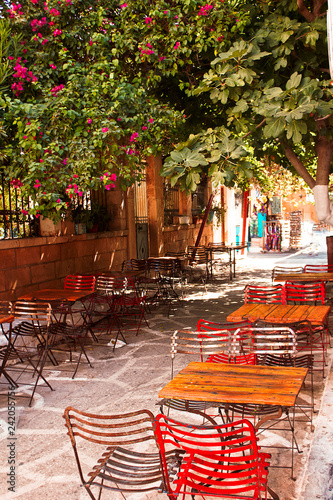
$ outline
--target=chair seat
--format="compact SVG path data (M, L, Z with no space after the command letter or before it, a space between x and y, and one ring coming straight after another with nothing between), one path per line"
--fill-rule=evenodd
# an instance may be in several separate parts
M89 479L86 483L90 486L96 485L100 486L100 481L104 480L104 489L119 491L120 484L122 492L145 492L153 490L164 491L164 485L161 470L159 453L140 453L119 447L109 447L98 462L100 462L93 467L93 471L88 473ZM168 462L171 476L181 462L180 453L175 453L171 452L168 457Z

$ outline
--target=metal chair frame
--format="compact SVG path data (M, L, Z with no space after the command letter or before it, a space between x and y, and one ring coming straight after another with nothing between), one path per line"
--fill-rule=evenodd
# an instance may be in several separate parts
M304 270L302 266L293 266L288 267L284 266L275 266L272 271L272 284L274 281L274 279L276 275L283 274L296 273L300 273L304 272Z
M15 320L20 322L14 328L10 329L8 339L8 351L6 357L7 365L2 367L5 372L13 382L15 387L19 389L19 384L20 378L30 367L35 381L30 384L25 381L24 385L30 385L33 387L29 402L30 407L39 381L41 378L49 388L54 390L43 374L43 371L47 357L50 351L50 333L49 331L51 323L51 305L44 302L17 301L13 306L12 311ZM19 376L15 378L11 375L19 371ZM8 360L15 362L15 364L8 365ZM37 346L32 343L33 339L37 340Z
M253 426L249 421L244 419L221 425L207 426L201 425L190 425L176 421L160 413L155 420L157 443L161 454L167 493L170 500L189 497L202 499L208 497L242 499L267 499L268 491L273 499L278 500L279 496L268 487L267 482L270 455L259 451L255 430ZM179 449L183 454L183 458L179 466L177 475L174 479L168 475L167 454L170 447Z
M81 481L91 499L95 500L99 499L103 490L126 493L157 491L164 491L164 477L161 466L160 456L156 444L154 429L154 415L148 410L141 410L119 415L99 415L80 411L71 407L66 407L64 414L67 429L71 442ZM96 465L88 471L84 471L85 457L86 450L82 452L80 446L83 439L85 448L87 443L91 443L91 449L90 456L95 450L96 456ZM169 453L165 459L166 469L171 476L179 463L181 454L177 450ZM145 448L150 444L148 451L142 452L142 442Z
M265 304L272 303L276 303L285 304L285 290L283 286L279 284L270 286L260 285L250 285L245 286L244 299L244 303L261 303Z

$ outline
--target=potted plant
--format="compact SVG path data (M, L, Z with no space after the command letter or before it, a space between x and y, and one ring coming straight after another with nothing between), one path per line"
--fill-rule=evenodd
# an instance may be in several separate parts
M99 203L95 202L91 206L91 218L92 224L90 223L87 227L88 231L93 232L102 231L106 231L108 228L108 222L110 221L111 217L107 210L107 208L98 204Z
M97 202L93 202L90 209L84 208L81 204L71 210L71 218L75 225L75 230L76 234L82 234L87 232L91 232L104 231L107 229L107 224L111 217L108 213L106 207L100 206Z

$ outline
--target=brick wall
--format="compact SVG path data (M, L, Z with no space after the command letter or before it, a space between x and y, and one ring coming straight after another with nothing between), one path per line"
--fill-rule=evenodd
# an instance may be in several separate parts
M92 271L106 271L110 269L116 270L121 268L121 263L128 258L128 230L76 235L33 238L1 241L0 246L0 299L15 300L22 295L41 288L63 287L65 276L69 274L82 273L88 273Z

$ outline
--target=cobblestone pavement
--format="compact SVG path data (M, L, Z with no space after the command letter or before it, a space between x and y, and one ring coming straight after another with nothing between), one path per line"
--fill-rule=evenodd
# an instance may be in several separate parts
M71 379L73 365L67 360L57 366L48 365L45 373L55 390L51 392L45 385L39 385L31 409L27 405L27 398L16 395L15 466L15 492L8 491L9 455L7 427L8 417L6 390L0 396L0 441L1 445L0 488L2 500L16 499L29 500L79 500L87 499L89 495L81 488L72 450L62 417L65 407L70 406L89 412L105 414L119 413L144 408L151 409L155 415L159 412L157 392L170 380L170 338L173 330L183 328L194 328L200 318L224 322L228 314L240 306L243 301L244 286L248 283L271 283L271 270L275 264L298 265L305 262L318 263L327 261L325 253L313 248L296 254L263 254L259 251L237 261L237 277L231 282L222 276L204 286L200 283L187 285L184 303L173 307L168 318L166 306L153 309L148 316L150 328L143 327L138 336L125 334L129 344L114 350L106 344L111 340L98 331L99 343L92 343L87 350L94 368L82 361L75 379ZM321 410L314 416L315 431L311 432L309 424L305 422L297 423L297 440L303 452L295 455L295 469L296 481L291 481L289 469L270 468L269 484L279 495L281 500L308 500L313 499L332 500L332 470L333 466L332 439L332 383L330 375L324 380L316 373L315 380L316 409ZM141 495L126 495L127 500L163 500L167 495L152 492ZM272 464L283 465L291 459L282 452L273 452ZM284 441L285 437L279 438L272 432L266 434L265 441L260 441L261 445L270 444L277 439ZM176 371L186 366L183 358L176 359ZM103 497L113 500L126 498L113 493ZM92 461L92 457L85 453L85 465ZM184 421L185 413L172 416ZM330 372L330 365L325 371Z

